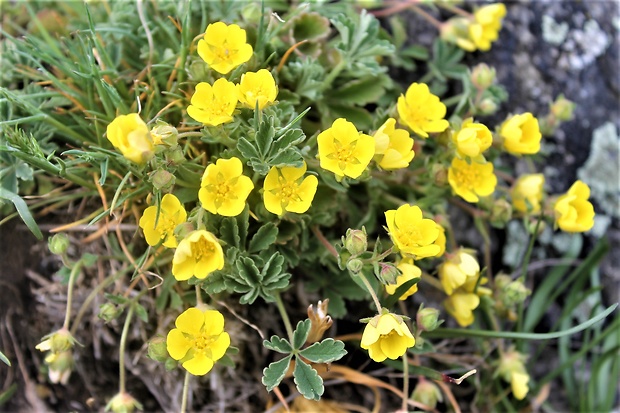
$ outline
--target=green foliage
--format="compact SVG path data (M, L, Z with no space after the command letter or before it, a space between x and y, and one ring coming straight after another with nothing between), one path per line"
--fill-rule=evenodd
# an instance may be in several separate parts
M0 353L0 361L1 361L6 364L6 365L10 367L11 365L11 364L8 358L1 352Z
M324 391L323 381L316 370L302 359L306 359L314 363L330 363L338 360L347 354L342 341L328 338L304 348L311 326L311 321L307 319L299 322L292 336L292 344L289 340L273 335L269 341L263 341L264 347L277 352L287 354L283 359L271 363L263 371L262 382L269 391L273 390L284 378L294 357L295 367L293 371L294 381L299 392L308 399L319 400Z
M319 400L324 392L323 380L318 374L318 372L300 358L296 358L294 372L293 371L294 381L298 390L306 399Z
M302 167L302 156L299 150L296 146L305 140L305 135L301 129L290 129L292 123L286 127L276 131L274 127L274 117L266 116L260 123L257 131L252 142L243 137L238 140L237 148L243 157L249 160L248 163L257 174L265 175L269 172L270 168L275 166L280 167L288 166L293 167Z

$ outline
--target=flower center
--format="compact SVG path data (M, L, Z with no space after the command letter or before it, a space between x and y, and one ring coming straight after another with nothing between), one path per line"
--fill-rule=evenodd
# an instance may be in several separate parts
M398 229L398 238L403 241L405 245L412 246L416 246L420 245L421 234L417 227L412 226L404 229Z
M280 187L278 191L281 201L283 207L285 207L292 201L298 201L302 199L298 194L299 185L295 182L288 182L284 177L280 176L279 179Z
M470 189L476 186L480 179L479 171L472 167L467 168L459 169L455 171L455 178L459 185Z
M211 359L212 351L211 346L217 339L220 335L207 335L203 333L199 335L193 337L191 345L195 353L201 353Z
M202 237L199 240L191 244L192 257L197 261L201 261L204 258L212 256L215 252L215 248L214 248L213 244L206 239Z
M327 158L338 161L338 166L341 170L345 170L347 165L356 164L360 163L358 159L353 155L357 141L355 141L347 145L342 145L336 138L334 141L335 151L327 155Z

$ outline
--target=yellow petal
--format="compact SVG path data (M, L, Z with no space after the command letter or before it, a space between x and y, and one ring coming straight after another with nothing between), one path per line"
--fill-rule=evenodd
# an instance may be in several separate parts
M230 345L230 335L226 332L222 332L219 336L216 341L211 344L212 358L214 362L222 358L225 354Z
M166 343L167 350L170 355L173 359L178 360L182 359L187 353L191 347L191 343L179 329L171 329L167 336Z
M223 315L219 311L213 310L208 310L204 312L204 325L202 330L205 335L214 336L218 335L222 333L224 329L224 325L225 321Z
M205 322L205 317L202 311L194 307L188 309L179 315L176 320L175 323L176 326L181 332L189 334L193 336L198 336Z
M196 352L193 357L188 360L181 365L190 373L197 376L201 376L206 374L212 369L213 365L213 361L201 352Z

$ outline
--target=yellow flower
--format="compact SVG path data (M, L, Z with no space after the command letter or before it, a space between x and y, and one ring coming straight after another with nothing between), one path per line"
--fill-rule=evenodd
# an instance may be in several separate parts
M440 281L447 295L451 295L454 290L464 285L470 277L477 279L480 271L480 266L473 254L474 251L463 249L461 249L439 266L438 270Z
M477 294L461 291L459 291L449 296L444 302L444 307L448 313L452 315L460 326L465 327L471 325L475 319L473 312L480 304L480 299Z
M441 39L449 43L455 44L462 49L471 52L476 51L476 45L470 35L470 28L474 23L470 18L458 17L453 17L448 20L441 26L440 35Z
M222 358L230 345L230 335L224 331L224 317L219 311L213 310L202 311L197 308L190 308L177 317L174 328L168 333L166 343L168 352L172 358L181 362L183 367L191 374L199 376L207 374L212 368L215 362Z
M583 181L577 180L570 188L567 193L559 197L554 205L554 209L556 216L556 222L560 229L567 232L584 232L590 230L594 224L594 210L593 206L588 200L590 193L590 188Z
M387 284L385 287L387 294L393 295L400 286L411 280L416 278L420 278L422 274L421 269L413 264L413 260L408 259L404 259L396 266L401 272L401 274L397 276L395 284ZM417 284L413 284L398 300L404 300L415 293L418 289Z
M147 126L137 113L122 115L115 118L107 127L107 138L123 155L127 159L138 164L142 164L151 159L154 153L154 145Z
M69 379L75 364L71 349L66 351L56 352L50 352L44 359L45 363L48 367L48 376L51 383L59 383L63 385L66 385Z
M470 165L467 161L455 157L452 161L451 165L448 171L448 181L455 193L464 199L469 202L479 202L479 196L486 196L491 195L494 191L497 183L497 179L493 172L493 164L489 162L485 163L472 162Z
M216 22L207 26L204 38L198 42L197 49L199 56L214 70L222 74L226 74L236 67L246 62L252 57L253 51L252 46L246 43L246 31L235 24L227 25L222 22Z
M480 296L484 294L488 296L492 294L491 290L481 286L488 282L486 278L481 279L476 292L474 291L478 282L478 276L473 276L466 279L465 283L454 291L444 302L444 307L448 313L452 315L460 326L465 327L472 324L475 319L473 311L480 305Z
M267 69L262 69L257 72L248 72L242 75L238 89L238 97L240 102L244 105L254 110L258 101L258 108L261 110L269 104L274 102L278 93L278 89L271 73Z
M464 121L460 130L452 135L452 140L456 146L457 154L461 157L469 157L476 160L480 158L483 152L491 146L493 139L493 137L489 129L484 125L480 123L474 123L472 119L470 118Z
M444 118L446 114L446 106L441 102L437 96L431 93L427 85L423 83L413 83L408 88L405 95L401 95L398 99L397 108L400 117L400 121L405 124L421 137L427 138L429 133L443 132L450 125Z
M395 169L406 168L414 157L413 146L414 142L407 131L403 129L399 129L395 128L396 120L390 117L374 134L375 144L375 159L379 167L386 170L391 170Z
M155 246L163 240L163 245L168 248L176 248L178 244L174 234L174 230L176 226L186 221L187 214L183 206L176 196L169 194L165 194L162 199L159 210L159 217L157 206L151 206L145 209L141 218L140 217L139 225L143 230L147 243L152 246Z
M215 236L206 230L197 230L189 233L179 244L175 251L172 263L172 273L177 281L182 281L187 280L193 276L202 279L206 278L211 272L224 268L224 256L222 248Z
M532 213L536 213L540 211L541 203L543 196L543 190L545 179L543 174L527 174L519 177L515 183L511 191L512 203L515 209L523 213L531 212Z
M208 165L202 178L201 185L198 196L203 208L212 213L227 216L238 216L244 209L246 200L254 186L252 180L248 177L243 175L243 166L241 160L235 157L228 159L218 159L215 164Z
M310 207L318 186L318 179L313 175L303 178L306 171L306 162L300 168L288 167L278 168L273 166L265 178L264 185L264 201L266 209L270 212L277 215L282 215L286 212L303 213L307 211Z
M213 86L205 82L200 82L196 87L195 93L192 95L191 102L187 109L188 115L197 121L210 126L215 126L232 121L232 115L236 107L238 101L235 83L229 82L222 77L214 82Z
M529 375L526 373L513 372L510 379L512 392L515 398L519 400L523 400L527 394L529 390L528 384L529 380Z
M446 245L446 241L445 230L441 225L437 224L437 227L439 231L439 234L434 244L435 245L439 246L440 250L439 251L435 256L436 257L441 257L445 253Z
M482 6L474 12L474 16L475 22L469 26L469 36L477 48L482 51L488 51L491 47L491 43L498 39L498 34L501 29L503 19L506 14L505 4L499 3Z
M430 219L423 219L421 210L419 207L406 204L401 206L396 210L389 210L385 212L388 229L391 238L402 254L406 255L413 255L417 259L428 257L436 256L441 250L440 246L435 244L440 232L436 223Z
M356 127L351 123L340 117L334 121L331 127L319 134L317 138L318 146L318 153L321 167L336 174L337 179L341 180L345 176L356 178L362 174L370 162L374 154L375 141L372 137L357 131Z
M528 383L530 379L524 364L525 356L512 349L502 355L498 369L498 373L505 381L510 382L513 395L517 400L523 400L529 391Z
M540 149L540 143L542 136L539 128L538 119L528 112L522 114L514 115L503 123L500 129L500 134L504 140L504 147L509 153L516 154L536 154Z
M388 358L394 360L405 354L406 350L415 345L415 340L406 324L404 322L400 316L390 313L375 316L366 326L363 333L361 341L361 348L368 350L370 358L377 362L381 362Z

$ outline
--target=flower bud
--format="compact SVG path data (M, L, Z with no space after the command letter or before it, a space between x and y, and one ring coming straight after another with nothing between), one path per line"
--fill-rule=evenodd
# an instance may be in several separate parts
M174 236L179 240L185 239L188 234L192 232L196 229L192 223L190 222L186 222L180 224L175 227L174 232Z
M438 186L442 186L446 185L448 176L448 171L445 166L438 163L436 163L431 166L431 175L433 178L434 183Z
M152 138L155 145L165 145L171 147L176 145L177 143L178 130L174 127L163 121L157 119L156 126L152 128L150 132Z
M397 267L392 264L388 263L379 263L379 277L381 281L382 279L383 284L395 284L398 276L401 275L401 271Z
M64 351L57 353L51 353L45 358L45 362L49 369L48 374L49 378L52 383L59 383L65 385L68 381L74 365L74 360L71 351Z
M412 395L412 400L416 401L425 405L434 410L438 401L443 402L443 397L437 385L426 379L421 378L415 388Z
M115 305L111 303L105 303L100 306L98 317L103 320L107 323L115 319L121 314L122 310Z
M575 103L567 99L561 93L556 99L550 106L550 111L557 120L564 121L568 121L573 119L574 110L576 106Z
M164 362L169 358L166 345L166 339L163 337L155 337L148 342L147 356L152 359L159 362Z
M516 399L521 400L525 398L529 390L528 384L529 380L529 376L524 366L525 356L514 350L509 350L502 355L498 368L497 374L507 382L511 382L512 393Z
M327 314L329 299L323 301L319 301L315 309L313 305L309 306L307 311L308 317L311 321L311 325L309 334L306 343L310 344L321 340L325 331L329 329L333 323L332 318Z
M149 180L153 185L157 189L163 192L170 192L175 183L175 179L174 175L169 172L165 170L159 170L149 173Z
M75 340L69 331L65 328L61 328L55 332L45 337L42 342L35 346L36 349L40 351L50 351L53 353L57 353L67 351L71 349L75 345Z
M424 331L432 331L436 329L441 323L438 319L439 315L439 310L430 307L428 308L423 308L419 310L416 316L416 323L419 330Z
M364 265L362 261L356 258L352 258L354 259L349 259L346 265L347 269L349 269L353 274L357 274L362 271L363 265Z
M528 233L538 237L542 234L545 229L547 225L545 221L540 221L540 223L538 223L538 217L530 217L530 219L526 220L525 223L525 227Z
M344 243L345 248L354 256L361 254L367 250L367 237L366 232L364 227L362 230L347 229L346 236Z
M143 410L143 405L134 398L129 394L125 392L120 392L113 397L105 407L105 411L111 411L115 413L132 413L135 409Z
M492 114L496 112L498 108L498 104L497 103L494 99L490 98L485 98L480 101L480 102L476 108L478 113L482 115L488 115Z
M53 254L60 255L65 254L70 244L70 241L67 235L63 233L59 233L54 235L48 239L48 245L49 249Z
M490 87L495 81L496 73L495 68L489 66L483 63L482 63L475 66L471 72L470 78L473 84L479 89L486 89Z
M504 228L509 221L512 217L512 206L505 198L501 198L494 201L491 210L490 222L493 226L497 228Z
M524 302L531 292L519 279L512 281L505 285L500 292L500 296L504 304L508 307L515 306L519 304Z
M186 160L185 156L182 149L178 147L166 152L166 161L173 166L183 164Z

